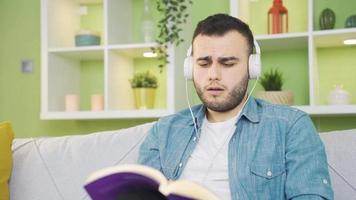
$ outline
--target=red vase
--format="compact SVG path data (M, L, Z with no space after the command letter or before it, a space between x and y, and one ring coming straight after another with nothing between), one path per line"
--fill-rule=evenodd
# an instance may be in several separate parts
M268 34L284 33L288 32L288 11L283 5L282 0L274 0L273 2L273 6L269 9L268 14Z

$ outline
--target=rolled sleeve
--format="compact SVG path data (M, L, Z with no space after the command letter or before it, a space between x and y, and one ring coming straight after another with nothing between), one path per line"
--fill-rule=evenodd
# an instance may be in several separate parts
M292 125L286 139L286 170L287 174L285 191L287 199L299 200L310 199L333 199L333 192L330 183L330 178L328 170L327 161L325 150L322 142L313 125L311 120L307 114L302 114Z

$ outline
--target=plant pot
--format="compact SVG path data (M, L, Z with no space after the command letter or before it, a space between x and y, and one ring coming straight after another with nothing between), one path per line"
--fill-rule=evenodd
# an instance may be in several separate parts
M292 92L290 91L258 91L255 96L258 98L268 101L275 104L288 105L293 105L294 103L294 97Z
M135 107L138 109L153 109L155 101L155 96L156 88L133 88L135 103Z
M320 28L321 30L332 29L334 28L336 17L334 11L328 8L327 8L323 10L320 16L319 22L320 24Z

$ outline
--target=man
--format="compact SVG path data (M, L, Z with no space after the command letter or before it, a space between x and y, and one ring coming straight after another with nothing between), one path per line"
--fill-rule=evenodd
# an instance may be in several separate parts
M195 124L189 110L184 110L176 114L162 118L153 126L140 149L139 163L150 166L159 170L168 178L174 180L181 178L192 180L202 184L214 192L222 199L292 199L296 200L313 199L333 199L333 192L331 187L324 147L312 124L311 120L306 113L290 107L274 105L248 96L247 90L249 75L249 57L253 51L253 36L248 26L240 20L224 14L217 14L206 18L198 24L193 35L192 44L193 79L196 91L203 104L192 108Z

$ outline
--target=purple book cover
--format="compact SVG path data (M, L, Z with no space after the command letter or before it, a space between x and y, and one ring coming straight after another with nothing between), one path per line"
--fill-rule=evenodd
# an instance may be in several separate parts
M143 200L166 200L164 199L173 200L194 200L194 199L175 194L169 194L167 198L159 192L159 183L150 178L139 174L127 172L121 172L105 176L91 182L84 186L92 200Z

